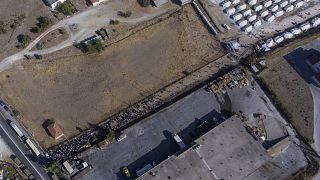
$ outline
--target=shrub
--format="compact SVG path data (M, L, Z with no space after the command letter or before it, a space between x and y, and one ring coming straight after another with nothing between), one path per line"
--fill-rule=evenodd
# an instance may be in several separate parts
M107 141L109 141L109 142L113 140L115 136L114 130L113 132L111 129L107 135Z
M122 11L118 11L117 15L118 13L118 17L119 16L126 18L131 16L132 14L132 12L130 11L124 11L126 12Z
M50 166L49 164L47 168L48 172L54 173L58 174L61 173L61 167L59 163L58 162L54 162L50 164Z
M30 36L26 35L19 35L18 38L19 43L20 42L22 47L25 48L31 41L31 40Z
M150 5L150 0L137 0L139 4L143 7L146 7Z
M65 15L71 15L77 12L77 10L75 6L74 6L70 0L68 0L66 1L59 6L58 7L58 11L64 14Z
M119 22L118 20L110 20L110 24L112 25L116 25L120 23Z
M43 32L45 30L52 24L52 22L50 18L44 16L40 16L38 19L37 27L34 28L34 32L37 33Z
M100 40L96 40L96 41L88 43L84 45L84 52L88 54L97 53L101 52L104 48L102 42Z
M5 27L5 25L3 21L0 21L0 34L5 34L7 31Z

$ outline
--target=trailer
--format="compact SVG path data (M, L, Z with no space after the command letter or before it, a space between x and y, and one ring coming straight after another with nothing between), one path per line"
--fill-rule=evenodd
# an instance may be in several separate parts
M259 15L262 17L266 17L269 13L269 11L270 10L264 9L260 11L259 10Z
M290 12L293 11L294 7L293 5L288 5L283 8L286 12Z
M247 5L245 4L240 4L236 6L237 11L241 11L247 8Z
M252 25L247 25L243 27L243 31L248 33L252 31L253 29Z
M136 174L139 178L141 176L150 170L156 165L155 162L151 162L153 163L148 164L136 172Z
M232 7L233 8L228 8L224 10L225 13L230 16L234 14L236 11L236 9Z
M224 2L220 2L222 3L220 4L224 9L227 8L231 6L231 2L229 1L222 1Z
M282 0L284 1L281 1L278 5L282 8L283 8L289 4L287 0Z
M265 17L265 21L269 22L273 22L275 20L275 16L271 15L269 15Z
M253 15L248 17L247 16L247 20L250 22L251 22L257 19L257 15Z
M278 10L277 11L273 13L275 17L279 17L283 15L284 13L284 11L280 9Z
M319 26L320 24L320 18L318 17L316 17L312 19L311 22L312 26L315 27Z
M278 10L279 8L280 7L276 4L275 4L271 6L270 5L269 10L272 12L274 12Z
M303 6L304 2L300 0L293 3L293 4L295 8L299 8Z
M280 35L280 36L275 37L274 40L277 44L278 44L284 41L284 37Z
M24 135L17 125L13 122L10 122L10 125L15 132L19 137L23 137Z
M25 141L29 147L37 157L38 156L41 154L40 152L36 147L30 140L31 139L26 139L26 141Z
M257 4L257 0L248 0L246 1L250 6L254 6L253 5Z
M293 38L294 35L290 32L285 32L284 34L283 32L283 36L285 39L289 39Z
M234 6L235 5L240 3L240 0L231 0L231 2Z
M263 6L261 5L256 5L252 6L252 9L256 12L257 12L263 9Z
M262 25L262 21L258 19L254 20L251 24L255 27L258 27Z
M244 10L240 13L242 13L244 17L251 16L252 14L252 13L251 9L247 9L245 10Z
M179 136L176 134L172 134L173 139L175 140L178 145L179 145L180 149L184 149L186 146Z
M272 5L272 1L270 0L265 1L263 2L263 6L266 7L266 8L271 6Z
M310 23L308 22L304 23L300 26L300 28L302 31L306 31L310 29L311 27Z
M242 18L242 14L238 13L236 14L235 14L231 16L234 21L237 21L241 19Z
M248 24L248 21L243 19L238 21L237 20L237 25L241 28Z
M293 28L293 30L292 28L290 32L294 35L296 35L301 34L302 30L299 28Z

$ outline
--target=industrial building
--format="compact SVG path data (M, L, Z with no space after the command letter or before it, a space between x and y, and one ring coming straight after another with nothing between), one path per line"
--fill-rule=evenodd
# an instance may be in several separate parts
M286 179L291 175L298 172L307 165L307 160L299 147L294 144L289 138L285 138L274 145L266 149L262 144L247 128L244 124L237 116L233 116L222 123L198 139L186 150L178 153L170 157L139 177L138 180L152 180L175 179L206 179L217 180L226 179L230 180L247 179Z

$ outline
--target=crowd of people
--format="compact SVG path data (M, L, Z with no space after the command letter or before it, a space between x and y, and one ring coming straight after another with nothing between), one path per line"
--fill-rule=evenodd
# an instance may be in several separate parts
M164 101L160 98L154 95L145 99L121 112L113 116L106 120L107 121L99 126L107 131L111 130L115 131L135 120L142 117L147 114L155 110L163 105ZM98 131L98 127L94 127L82 133L76 137L71 139L65 143L64 143L48 151L49 156L52 160L61 161L66 160L75 156L79 154L86 146L95 135Z

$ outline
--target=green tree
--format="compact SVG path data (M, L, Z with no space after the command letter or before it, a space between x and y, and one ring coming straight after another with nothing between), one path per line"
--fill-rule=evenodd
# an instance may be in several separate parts
M143 7L146 7L150 5L150 0L137 0L139 4Z
M77 12L77 10L75 6L74 6L70 0L68 0L66 1L59 6L58 7L58 11L64 14L65 15L71 15Z
M31 40L30 36L26 35L21 35L20 38L20 42L22 47L25 48L31 41Z
M97 53L101 52L104 48L102 42L100 40L96 40L96 41L91 42L84 45L84 52L88 54Z
M0 34L5 34L7 31L5 27L5 25L3 21L0 21Z

